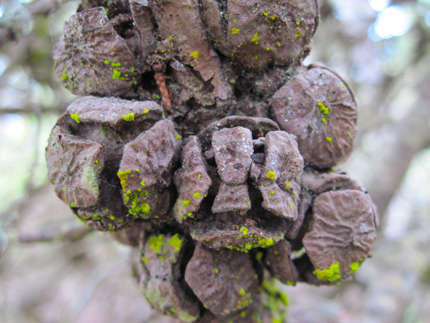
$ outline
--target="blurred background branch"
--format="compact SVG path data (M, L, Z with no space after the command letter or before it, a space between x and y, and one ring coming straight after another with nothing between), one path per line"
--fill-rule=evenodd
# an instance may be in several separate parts
M25 31L29 28L32 21L40 17L47 17L49 16L61 8L65 2L70 0L40 0L21 5L20 1L11 1L9 0L2 3L3 10L8 13L7 17L0 20L0 50L6 43L18 40Z

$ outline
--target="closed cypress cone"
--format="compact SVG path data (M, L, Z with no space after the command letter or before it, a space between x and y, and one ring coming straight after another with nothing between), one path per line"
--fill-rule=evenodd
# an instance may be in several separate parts
M156 310L185 322L282 322L287 298L277 290L274 278L292 286L300 282L317 285L329 285L348 280L370 254L377 220L373 204L364 188L345 173L329 169L346 160L351 153L356 132L357 104L352 90L335 72L320 64L304 67L301 62L309 54L311 40L319 21L318 4L313 0L268 1L218 0L120 0L116 1L84 0L65 26L64 34L55 47L54 56L56 71L62 82L72 93L83 96L70 105L54 127L46 151L50 180L55 186L55 192L83 222L101 231L116 231L115 239L141 249L135 268L145 296Z

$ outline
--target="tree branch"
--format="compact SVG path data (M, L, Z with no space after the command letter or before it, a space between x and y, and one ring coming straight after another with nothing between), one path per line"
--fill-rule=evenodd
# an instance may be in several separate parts
M52 14L62 7L62 5L71 0L39 0L23 6L21 7L17 7L10 3L5 5L6 9L2 18L0 18L0 49L7 43L18 40L31 21L39 17L46 17Z
M90 233L95 231L87 226L80 226L72 228L65 232L58 230L49 230L31 234L20 234L17 240L21 243L26 243L49 242L55 241L66 242L74 242L82 239L86 237Z

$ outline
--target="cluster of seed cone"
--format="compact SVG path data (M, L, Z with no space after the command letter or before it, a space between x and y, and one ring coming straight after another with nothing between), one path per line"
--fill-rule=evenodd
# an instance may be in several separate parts
M337 74L323 65L302 66L319 20L317 3L313 0L114 0L85 0L67 23L54 51L56 71L64 85L73 93L82 96L68 107L52 131L46 152L50 180L59 198L70 206L80 220L101 231L112 231L118 240L139 248L134 268L146 298L157 311L185 322L263 322L282 323L287 297L276 289L274 278L288 285L304 282L315 285L336 284L349 278L369 255L375 237L376 216L373 205L365 189L345 173L332 167L346 160L352 151L356 131L357 107L353 92Z

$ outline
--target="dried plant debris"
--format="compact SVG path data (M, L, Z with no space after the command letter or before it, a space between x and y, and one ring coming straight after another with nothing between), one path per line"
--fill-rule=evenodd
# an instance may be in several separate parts
M321 168L326 168L334 166L343 161L349 156L353 148L353 144L356 133L357 108L354 94L339 76L326 67L315 67L311 66L288 81L273 97L273 108L277 121L282 129L297 136L300 151L306 163Z
M59 198L66 203L81 221L98 230L112 232L117 240L135 248L137 254L133 267L147 299L157 311L185 322L208 323L285 323L286 296L277 289L275 279L290 286L302 282L314 285L332 285L348 280L370 254L376 234L377 214L366 190L346 173L332 168L346 160L352 151L357 128L357 104L352 90L335 72L320 64L302 66L319 21L317 0L108 0L82 0L76 13L65 23L64 34L54 48L55 69L63 85L73 93L82 96L70 105L52 130L46 150L49 177Z
M258 278L252 266L252 262L247 254L235 251L224 249L219 251L213 250L198 244L192 257L187 266L185 273L185 279L193 291L206 308L218 317L228 316L233 315L246 308L253 303L258 291Z
M313 204L313 212L312 229L304 236L303 241L307 254L315 268L314 274L321 280L335 281L339 279L343 276L356 271L369 254L372 244L376 237L375 220L375 216L372 205L367 195L361 191L353 190L345 190L341 191L332 191L321 194L315 200Z
M98 7L80 12L71 17L65 25L64 35L56 45L54 49L54 59L57 74L65 87L77 95L88 95L133 97L133 88L140 80L140 68L124 39L117 34L107 16L104 8Z
M144 287L143 291L146 298L153 308L162 314L172 316L177 318L183 322L194 322L200 315L199 303L189 288L185 283L181 269L181 265L186 249L186 242L184 237L178 234L171 235L155 234L149 236L142 250L141 261L143 266L147 273L146 279L143 283Z

